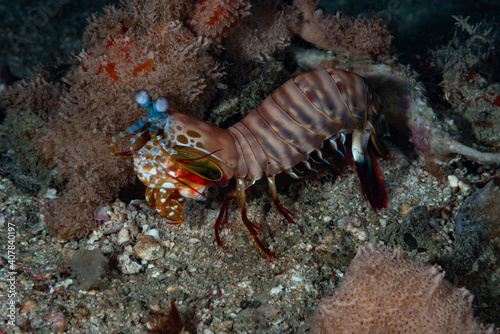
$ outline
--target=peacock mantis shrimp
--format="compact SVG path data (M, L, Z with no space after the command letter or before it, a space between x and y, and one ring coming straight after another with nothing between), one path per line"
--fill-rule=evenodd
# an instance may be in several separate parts
M168 99L163 96L154 101L146 90L139 90L136 95L136 103L148 109L147 115L141 117L138 122L110 139L111 155L133 155L135 171L141 181L147 186L146 200L158 213L173 224L180 224L184 219L182 204L183 198L202 199L206 190L215 185L226 186L229 179L236 178L236 187L226 195L214 226L216 243L223 246L218 232L232 199L236 198L242 220L258 246L271 260L274 256L258 237L259 227L250 221L246 212L245 190L266 175L274 205L289 223L294 223L290 214L279 201L274 176L283 172L298 179L295 166L301 163L310 169L309 157L314 152L318 159L328 163L329 159L324 153L324 143L328 144L336 151L343 154L340 148L346 141L346 135L352 134L352 155L361 184L362 190L374 210L386 207L388 202L380 170L372 151L372 146L383 158L389 154L382 138L389 133L382 112L382 102L361 76L347 71L329 69L314 71L298 75L284 83L241 121L225 130L195 118L170 109ZM116 144L119 139L135 133L131 140L130 152L116 153Z

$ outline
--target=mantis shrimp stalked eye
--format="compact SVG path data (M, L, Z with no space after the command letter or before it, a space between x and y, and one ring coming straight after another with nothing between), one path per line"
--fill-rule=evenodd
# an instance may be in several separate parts
M153 102L151 96L146 90L142 89L137 92L135 96L136 102L142 107L147 107L148 111L147 115L143 116L134 124L126 128L124 132L121 132L111 138L110 143L111 154L114 156L128 155L132 154L142 147L148 139L144 139L149 137L157 140L158 129L163 127L168 115L166 114L169 107L169 102L167 98L161 97ZM130 140L132 145L129 152L116 153L116 142L120 139L137 132L138 134Z
M116 153L116 142L127 135L138 133L131 140L130 152L134 157L135 170L140 180L147 186L146 197L150 205L171 223L180 223L184 218L181 203L183 198L201 198L206 189L217 184L225 186L229 178L236 177L236 186L225 198L214 228L216 243L222 247L218 229L228 216L227 212L231 200L236 198L242 220L259 248L272 260L274 256L257 235L260 228L250 221L246 213L245 190L265 175L267 179L274 205L289 223L294 223L292 216L279 201L274 175L284 172L297 179L295 166L301 163L307 168L312 168L308 160L315 161L310 155L314 153L319 160L329 163L328 150L323 146L325 142L343 156L347 135L352 134L351 150L363 193L374 210L386 207L388 202L382 178L382 174L372 151L376 151L383 157L389 155L383 138L388 132L382 112L382 102L363 78L353 73L334 69L325 69L302 74L291 79L278 88L255 109L242 120L227 129L222 129L187 115L169 109L167 98L160 98L153 102L150 95L143 89L136 94L136 101L140 106L148 108L148 114L119 134L111 138L111 151L113 155L125 155L129 153Z

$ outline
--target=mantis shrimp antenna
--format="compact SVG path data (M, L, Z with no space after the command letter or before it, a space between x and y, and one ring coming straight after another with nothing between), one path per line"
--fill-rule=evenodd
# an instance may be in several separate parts
M158 140L158 130L165 122L168 117L168 110L170 105L169 100L165 97L161 97L153 102L150 94L146 90L142 89L135 94L135 100L140 106L148 109L147 115L143 116L134 124L126 128L125 131L121 132L110 139L110 148L112 156L132 155L142 147L148 140L148 135L154 140ZM118 140L134 133L138 133L130 139L130 151L117 153L116 150L116 143ZM149 124L149 129L144 129L148 126ZM138 142L143 144L135 144Z

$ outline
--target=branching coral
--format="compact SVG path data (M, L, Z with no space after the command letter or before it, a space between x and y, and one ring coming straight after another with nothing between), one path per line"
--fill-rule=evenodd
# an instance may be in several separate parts
M469 18L455 17L457 27L455 33L446 46L442 46L433 51L430 64L443 75L441 85L444 97L451 108L447 113L457 127L468 128L472 131L463 131L461 135L463 140L477 143L484 148L498 147L500 143L500 125L498 113L498 107L500 107L500 86L499 65L497 60L499 53L495 46L498 42L498 34L493 24L485 21L473 25L467 22Z
M71 80L71 84L93 80L98 80L113 85L112 90L121 90L115 84L122 86L128 84L135 85L133 92L139 87L168 96L174 107L187 113L202 117L206 101L212 90L216 79L220 75L218 67L207 52L208 42L194 35L182 22L186 15L189 7L178 2L147 2L133 1L125 4L123 8L107 7L102 17L94 17L84 36L84 51L79 56L81 68Z
M384 20L380 17L376 17L372 19L367 19L360 16L355 19L346 17L338 11L335 15L324 14L322 10L317 10L318 0L295 0L294 3L302 17L296 31L299 36L305 40L312 43L321 48L338 52L346 52L352 55L359 56L366 54L374 56L388 55L393 37L385 25Z
M294 28L299 24L299 19L296 11L289 5L285 5L278 1L258 1L252 5L250 16L244 18L241 22L225 35L223 44L237 59L254 62L264 62L270 60L274 54L288 46L294 33Z
M494 333L493 327L485 328L476 322L472 313L471 305L473 297L465 288L457 289L443 279L444 274L439 267L418 262L405 257L400 249L390 252L372 245L360 248L351 263L343 279L333 296L324 298L312 318L312 333L429 333Z
M193 30L197 35L214 39L220 36L236 25L244 16L249 15L250 4L244 0L198 0L197 4L194 7L194 12L189 20L189 24Z
M245 18L225 35L223 43L226 48L238 58L246 61L261 62L269 60L273 54L289 45L291 39L295 34L318 47L340 53L345 53L356 57L371 56L379 57L388 54L393 37L385 25L384 20L380 17L369 19L362 17L354 19L346 17L339 12L334 15L327 14L317 9L318 1L312 0L295 0L292 6L279 1L256 1L252 3L251 14Z

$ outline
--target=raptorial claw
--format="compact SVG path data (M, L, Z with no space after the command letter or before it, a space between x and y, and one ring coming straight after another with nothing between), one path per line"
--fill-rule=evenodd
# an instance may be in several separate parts
M157 213L163 217L169 219L168 223L174 225L181 224L184 220L183 208L179 201L182 201L183 197L177 192L169 189L161 188L160 189L148 187L146 190L145 196L148 203Z

